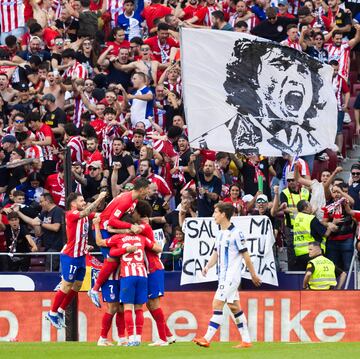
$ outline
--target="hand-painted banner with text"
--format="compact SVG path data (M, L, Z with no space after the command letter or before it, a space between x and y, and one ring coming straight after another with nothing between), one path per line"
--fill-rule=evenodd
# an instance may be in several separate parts
M214 249L215 243L215 239L219 229L212 218L187 218L184 224L185 240L184 247L183 264L181 280L181 285L206 282L217 281L216 267L212 267L205 278L201 272L207 263ZM240 216L232 218L232 223L241 229L246 239L247 247L256 271L263 283L278 286L278 282L276 268L273 253L273 245L275 241L271 222L269 218L265 216ZM243 278L252 279L244 263L241 275Z

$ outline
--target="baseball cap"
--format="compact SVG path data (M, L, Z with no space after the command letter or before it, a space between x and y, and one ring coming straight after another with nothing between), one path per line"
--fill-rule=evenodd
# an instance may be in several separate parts
M248 202L252 201L252 200L254 197L250 194L246 194L246 195L242 197L242 199L245 203Z
M262 194L261 194L257 196L256 202L259 203L263 203L268 202L268 197L266 195Z
M5 135L2 139L1 143L3 144L6 143L11 143L16 144L17 141L15 136L11 135Z
M101 161L95 161L91 162L88 166L89 167L98 168L102 168L102 166Z
M50 94L45 94L41 99L42 101L47 100L53 102L57 101L56 100L55 96L54 95L49 93Z
M278 0L278 6L287 6L288 5L288 1L286 0Z

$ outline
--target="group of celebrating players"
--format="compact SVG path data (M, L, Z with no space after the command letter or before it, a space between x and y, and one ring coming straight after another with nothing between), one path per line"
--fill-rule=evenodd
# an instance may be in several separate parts
M134 183L134 187L132 191L122 193L113 199L100 214L95 213L106 196L106 192L101 192L94 202L88 205L80 193L71 193L67 199L66 226L67 242L61 253L62 280L46 318L58 329L65 327L65 310L81 288L86 272L85 256L88 244L89 223L91 219L97 244L101 249L104 259L103 266L92 289L87 293L96 307L101 307L99 296L100 287L104 303L108 305L102 319L101 333L97 344L102 347L115 345L107 338L114 316L118 332L118 346L140 346L144 320L143 307L145 303L156 323L159 339L149 346L166 346L175 342L175 338L167 326L164 314L160 306L160 299L164 294L164 268L159 256L162 248L155 240L153 231L148 222L152 209L148 202L144 201L148 191L149 181L145 178L139 178ZM242 232L231 223L230 219L234 212L233 205L226 203L216 204L213 216L220 229L213 255L203 272L204 277L210 268L217 264L220 283L213 302L213 315L210 320L207 332L204 337L195 338L194 343L207 348L223 320L223 308L226 303L234 315L234 319L242 339L238 347L242 348L252 346L245 316L240 307L238 288L240 284L242 260L243 258L255 285L260 285L261 281L256 275L247 250Z

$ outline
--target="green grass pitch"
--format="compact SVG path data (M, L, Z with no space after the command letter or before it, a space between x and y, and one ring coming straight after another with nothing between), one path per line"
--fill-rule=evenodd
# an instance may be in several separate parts
M306 359L338 359L336 358L347 359L358 358L360 353L360 343L316 343L312 344L302 343L291 344L285 343L254 343L253 347L249 349L235 349L231 347L238 343L212 343L210 348L201 348L192 343L179 343L166 347L148 347L146 342L139 347L97 347L95 343L76 343L72 342L60 343L3 343L0 343L0 358L23 359L49 359L53 358L76 359L82 359L123 358L130 359L134 358L139 359L159 359L164 358L185 359L194 358L215 359L230 358L250 359L254 358L265 359Z

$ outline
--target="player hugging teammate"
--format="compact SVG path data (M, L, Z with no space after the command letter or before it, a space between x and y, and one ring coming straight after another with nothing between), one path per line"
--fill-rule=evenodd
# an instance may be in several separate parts
M146 304L156 323L160 340L148 345L155 346L165 346L176 341L166 324L164 315L160 305L160 297L164 295L164 268L158 254L162 249L155 241L154 234L147 220L151 215L151 206L144 199L148 192L149 181L144 178L140 178L135 181L133 190L119 195L113 199L99 216L93 219L96 241L104 256L104 264L93 287L88 293L90 298L97 307L101 306L99 298L99 291L101 287L103 301L107 303L107 312L103 315L101 333L98 342L98 346L107 346L114 345L106 338L115 315L119 338L118 345L136 346L140 345L144 320L143 311L143 304ZM60 329L64 320L60 318L61 314L54 312L52 306L52 311L48 313L48 318L54 326ZM83 232L83 238L87 237L87 233ZM135 311L135 323L132 317ZM125 335L125 327L127 332L128 339Z

